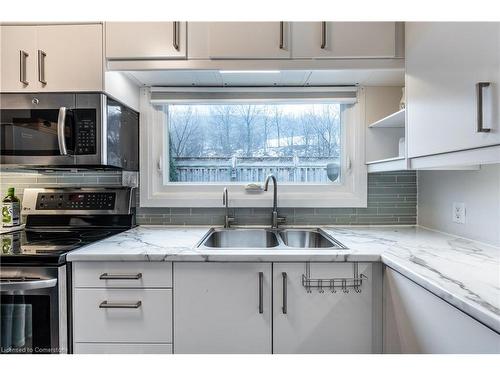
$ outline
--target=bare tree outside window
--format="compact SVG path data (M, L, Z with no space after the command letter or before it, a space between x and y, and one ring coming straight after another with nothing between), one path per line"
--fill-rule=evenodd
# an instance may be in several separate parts
M274 173L281 182L296 183L339 183L342 130L342 113L344 105L334 103L316 104L243 104L201 104L169 105L167 122L169 138L169 154L170 182L243 182L260 181L269 173Z

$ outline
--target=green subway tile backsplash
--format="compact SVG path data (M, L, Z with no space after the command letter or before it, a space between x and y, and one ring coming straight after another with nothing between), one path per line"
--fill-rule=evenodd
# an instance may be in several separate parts
M363 225L372 224L401 225L416 224L416 195L417 191L416 172L411 171L377 173L368 175L368 207L364 208L284 208L279 211L287 218L287 224L296 225ZM3 196L9 186L16 187L16 195L21 198L24 188L31 187L104 185L109 186L121 185L121 173L117 171L98 171L92 172L0 172L0 186ZM220 208L137 208L137 223L142 224L193 225L222 225L224 220L224 210ZM244 225L268 225L270 220L270 208L232 208L237 224Z
M64 186L95 186L99 185L114 186L118 186L122 184L121 171L69 172L48 172L34 171L12 172L0 171L0 187L2 196L5 194L8 187L15 187L17 197L22 198L24 189L27 188Z

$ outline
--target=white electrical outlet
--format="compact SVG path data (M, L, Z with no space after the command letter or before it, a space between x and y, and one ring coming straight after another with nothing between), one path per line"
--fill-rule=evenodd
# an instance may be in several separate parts
M459 224L465 224L466 220L466 210L465 203L458 202L454 202L453 204L452 221Z

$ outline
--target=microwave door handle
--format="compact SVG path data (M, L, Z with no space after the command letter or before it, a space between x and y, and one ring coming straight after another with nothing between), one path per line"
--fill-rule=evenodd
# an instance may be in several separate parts
M65 129L66 115L67 111L66 107L60 107L59 110L57 126L57 132L60 155L67 156L68 154L66 144L65 135L64 133Z
M55 287L57 284L57 278L52 278L54 279L50 279L32 280L28 281L21 279L21 281L17 281L13 280L9 281L0 281L0 292L9 291L7 292L14 291L24 291L42 289Z

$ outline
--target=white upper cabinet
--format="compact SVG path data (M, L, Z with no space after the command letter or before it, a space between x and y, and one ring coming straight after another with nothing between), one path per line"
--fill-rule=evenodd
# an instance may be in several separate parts
M285 22L196 22L194 23L189 23L190 34L189 39L189 56L193 58L228 59L283 59L290 58L289 23Z
M398 44L402 31L396 22L292 22L292 58L391 58L398 57Z
M476 148L500 144L499 106L500 62L500 23L488 23L406 23L406 76L408 144L409 157L417 157ZM482 82L486 82L485 87L479 87Z
M36 43L37 35L35 26L1 26L0 30L1 36L1 87L2 91L20 91L29 90L37 87L37 52Z
M105 24L106 32L106 59L182 59L186 58L186 37L187 33L186 22L108 22Z
M45 81L45 84L40 82L41 91L101 91L103 86L102 24L92 25L62 25L38 26L38 48L44 56L40 56L39 71L39 81Z
M103 84L102 24L87 24L85 25L56 25L2 26L2 56L1 91L5 92L76 91L102 91Z

